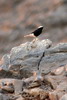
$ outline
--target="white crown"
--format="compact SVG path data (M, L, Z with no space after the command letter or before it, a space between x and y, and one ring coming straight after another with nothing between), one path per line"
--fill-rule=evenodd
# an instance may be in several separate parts
M43 28L43 26L39 26L38 28Z

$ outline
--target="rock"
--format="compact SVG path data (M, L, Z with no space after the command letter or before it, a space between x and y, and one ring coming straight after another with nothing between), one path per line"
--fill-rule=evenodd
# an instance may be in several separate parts
M6 54L2 57L2 61L3 65L1 65L1 68L4 70L8 71L10 63L10 56L7 54Z
M52 100L59 100L57 98L57 94L53 92L54 93L50 92L49 93L49 99Z
M60 99L61 100L67 100L67 94L63 95Z
M0 100L9 100L9 97L5 95L4 96L1 92L0 95Z
M51 41L47 39L46 40L42 40L36 39L38 40L34 40L30 42L25 42L27 43L22 44L19 46L12 48L11 52L9 53L11 54L5 55L6 56L1 59L5 58L4 59L4 63L0 66L8 66L8 72L12 74L11 75L14 77L21 78L27 77L27 78L33 75L33 72L38 70L38 68L40 69L40 73L48 74L50 72L54 71L55 74L58 75L56 74L61 74L63 72L64 68L59 68L59 67L66 65L67 59L67 43L61 43L55 46L50 48L50 47L52 43ZM8 59L6 62L6 58L8 57ZM58 67L59 69L59 70L58 72Z
M33 71L37 70L38 64L38 60L39 62L40 57L42 54L42 53L45 49L50 47L52 43L51 41L47 39L48 40L41 40L43 41L37 40L33 40L32 42L28 42L12 49L10 53L10 54L7 55L7 54L3 56L2 60L3 62L1 66L2 70L1 71L2 74L3 70L6 71L8 72L5 72L6 74L9 73L13 75L14 76L16 76L20 78L24 77L28 77L32 75L33 73ZM33 70L32 68L33 66ZM14 72L13 70L14 68Z
M62 43L60 44L59 44L56 46L45 51L45 55L42 60L40 64L41 72L45 74L46 74L53 70L53 68L56 69L60 66L61 67L63 65L65 65L67 60L66 61L67 57L67 43ZM56 62L57 62L57 63L56 64ZM45 66L46 66L46 67L45 68Z
M15 100L26 100L21 96L19 96L18 99Z
M19 58L18 61L19 60L21 64L21 60L27 58L29 56L30 58L31 54L35 56L38 56L33 54L37 54L35 53L39 54L37 53L42 52L47 48L50 47L52 43L50 40L46 39L47 40L41 40L43 41L37 40L35 40L31 42L27 42L23 44L20 45L20 46L12 48L12 49L10 53L10 59L11 63L15 65L14 62L15 64L15 58L17 61L17 58Z
M3 94L0 93L0 100L3 100Z
M54 70L51 71L51 74L58 75L63 73L64 71L64 67L59 67L61 68L58 68Z
M44 50L50 47L52 43L51 41L47 39L48 40L41 40L43 41L37 40L33 40L35 41L25 43L20 45L20 46L12 48L11 52L10 53L10 63L11 61L10 66L10 70L13 70L13 67L14 69L14 71L15 69L16 68L16 71L18 66L19 69L18 70L20 70L20 74L22 75L21 78L24 77L28 77L32 75L34 73L32 72L38 69L38 60L39 62L41 55L42 57L42 52L43 54ZM14 65L15 66L16 66L15 68L14 68Z
M67 80L66 80L62 82L58 85L57 84L57 89L58 91L62 91L63 93L63 91L67 93Z
M29 84L28 88L27 86L28 89L38 87L42 84L39 82L31 82L33 83Z
M8 55L7 53L4 57L3 55L0 71L0 93L4 93L3 94L7 93L9 95L10 93L10 98L19 99L23 99L40 100L40 99L42 100L46 99L59 100L60 97L66 93L67 93L67 78L66 74L67 70L67 43L62 43L52 46L51 47L52 43L51 41L47 39L48 40L42 40L36 39L30 42L27 42L16 47L12 48L12 49ZM1 67L4 66L4 65L8 67L8 68Z
M12 72L8 70L9 71L3 70L1 67L0 72L0 78L4 78L9 77L7 78L12 77Z
M27 99L30 98L32 100L43 100L47 98L48 94L47 92L42 90L43 89L35 88L34 89L30 89L30 90L25 89L21 94L23 98Z
M67 73L67 63L65 66L65 70Z
M49 49L49 50L46 51L47 54L50 53L48 54L59 53L61 52L61 53L65 52L63 53L67 52L67 43L60 43L58 44L54 47Z
M22 80L18 80L18 79L8 79L7 77L6 79L1 79L0 82L2 85L0 86L2 90L8 91L6 91L12 93L15 92L15 94L18 94L21 93L23 87L23 81ZM4 83L4 86L3 86ZM3 84L2 84L3 83Z
M1 88L2 90L7 92L12 93L14 92L14 88L9 86L2 86Z
M55 80L57 79L55 78L56 79L52 79L54 78L49 75L47 75L46 77L45 75L44 81L46 81L49 85L50 83L50 85L52 89L56 89L57 83Z
M14 80L14 85L15 93L16 95L21 93L22 92L23 84L22 80Z

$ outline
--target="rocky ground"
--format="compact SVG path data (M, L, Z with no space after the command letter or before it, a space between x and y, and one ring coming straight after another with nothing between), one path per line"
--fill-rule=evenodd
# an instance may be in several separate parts
M0 100L67 100L67 43L60 43L56 45L53 45L52 41L48 40L49 39L41 40L37 39L30 42L27 42L20 45L11 49L10 53L4 55L1 60L0 63Z
M5 53L9 53L9 51L10 51L12 47L17 46L23 42L25 42L29 40L30 40L30 38L26 38L22 37L26 34L29 34L30 33L38 27L38 26L43 25L44 27L43 34L39 37L42 39L46 39L48 38L54 42L52 43L56 43L55 44L59 42L67 42L67 0L0 0L0 59Z

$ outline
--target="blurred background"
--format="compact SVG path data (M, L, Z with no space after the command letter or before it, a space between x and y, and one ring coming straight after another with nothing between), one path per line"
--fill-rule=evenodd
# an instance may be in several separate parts
M47 38L51 40L54 44L56 44L60 42L67 42L67 0L0 0L0 60L1 58L5 53L9 53L12 47L17 46L22 43L27 41L31 39L29 38L24 38L24 35L28 34L35 30L38 26L43 25L44 27L43 34L41 35L40 36L41 39L47 39Z

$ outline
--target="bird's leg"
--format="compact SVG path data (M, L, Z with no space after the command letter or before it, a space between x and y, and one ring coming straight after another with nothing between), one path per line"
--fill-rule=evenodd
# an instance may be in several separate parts
M36 36L33 40L33 42L37 41L38 39Z

